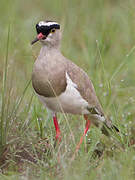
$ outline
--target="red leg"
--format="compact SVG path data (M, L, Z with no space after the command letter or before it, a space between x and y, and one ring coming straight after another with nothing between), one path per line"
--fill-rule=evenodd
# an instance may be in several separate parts
M88 115L84 115L84 117L86 121L85 129L83 134L80 139L79 143L77 144L75 152L73 157L72 160L74 159L75 155L78 151L80 147L81 143L82 144L84 137L85 136L87 132L90 127L90 120L88 119Z
M61 140L61 138L60 134L61 134L59 126L57 119L57 117L55 113L53 116L53 121L55 126L56 132L56 139L58 142L58 144Z

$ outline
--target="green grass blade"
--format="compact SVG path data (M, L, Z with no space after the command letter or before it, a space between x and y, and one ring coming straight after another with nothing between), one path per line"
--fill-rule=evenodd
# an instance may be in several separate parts
M4 124L5 116L4 118L5 114L5 107L6 103L5 105L6 92L6 88L7 72L8 61L9 45L10 29L10 24L8 28L7 40L6 51L5 62L3 76L2 92L2 103L1 114L0 129L0 151L2 150L4 145L6 142L5 135Z

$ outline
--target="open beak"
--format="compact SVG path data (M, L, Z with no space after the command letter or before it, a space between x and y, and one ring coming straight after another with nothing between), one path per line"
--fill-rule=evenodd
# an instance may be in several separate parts
M45 39L47 37L41 33L39 33L35 39L31 42L31 46L32 45L38 41L42 39Z

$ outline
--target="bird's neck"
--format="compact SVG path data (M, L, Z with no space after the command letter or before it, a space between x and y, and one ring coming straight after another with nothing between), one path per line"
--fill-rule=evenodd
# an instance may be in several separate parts
M48 54L52 54L53 53L54 54L56 52L60 52L60 49L56 47L46 46L48 45L43 45L41 48L39 56L43 57L44 56Z

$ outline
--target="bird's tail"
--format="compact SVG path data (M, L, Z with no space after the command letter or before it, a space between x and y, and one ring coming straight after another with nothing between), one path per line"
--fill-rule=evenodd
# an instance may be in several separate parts
M107 136L111 135L110 134L109 131L112 131L119 132L119 129L114 125L113 125L111 120L109 119L111 118L109 118L102 113L102 111L100 111L95 107L88 107L88 109L91 114L89 114L89 117L92 121L94 125L95 123L95 126L100 127L101 127L101 129L102 133L106 135Z
M105 122L104 121L102 128L101 129L102 133L106 135L106 136L110 136L109 130L110 131L120 132L119 131L119 130L115 125L111 124L111 126L107 126L109 125Z

